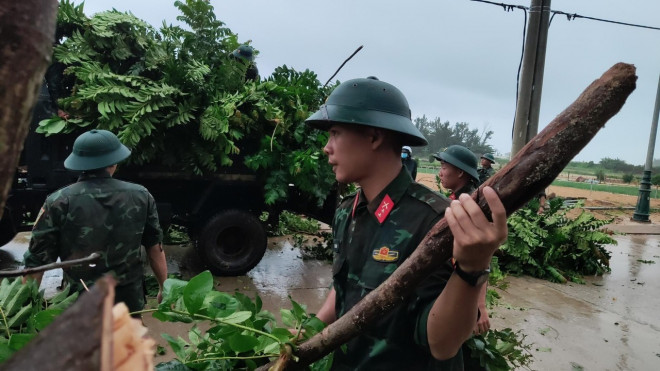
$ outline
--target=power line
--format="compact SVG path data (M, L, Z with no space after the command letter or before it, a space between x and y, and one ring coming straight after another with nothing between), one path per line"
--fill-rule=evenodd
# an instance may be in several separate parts
M564 11L549 10L554 15L565 15L569 21L579 18L602 22L621 25L627 26L647 29L656 30L660 31L660 27L656 27L632 23L624 22L617 21L594 17L579 15L581 14L562 12ZM493 5L501 6L505 11L512 11L515 9L519 9L529 11L529 7L519 5L502 3L498 3L490 1L484 0L469 0L471 1L485 3Z

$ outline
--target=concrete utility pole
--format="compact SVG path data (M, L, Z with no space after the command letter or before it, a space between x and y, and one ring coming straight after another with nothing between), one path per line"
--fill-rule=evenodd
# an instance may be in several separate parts
M649 218L651 185L651 176L655 144L658 124L658 120L660 113L660 78L659 78L651 129L644 173L640 185L638 199L635 211L633 215L632 220L640 222L650 222Z
M537 134L543 79L551 0L531 0L530 15L525 43L521 76L515 117L511 158L532 138Z

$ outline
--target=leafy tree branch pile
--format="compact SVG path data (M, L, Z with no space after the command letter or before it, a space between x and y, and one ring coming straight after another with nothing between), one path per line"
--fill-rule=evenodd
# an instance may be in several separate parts
M254 301L239 292L232 295L213 290L213 276L207 271L194 277L188 282L176 279L169 279L165 282L163 302L153 311L153 316L159 320L189 323L207 321L211 323L211 327L206 331L202 331L194 323L188 334L188 339L174 338L166 334L163 335L178 358L174 361L157 365L156 370L222 370L253 369L268 362L273 357L291 357L296 342L303 341L323 329L324 324L314 316L308 315L304 307L293 301L291 310L280 309L281 325L277 322L273 314L262 309L261 299L257 296ZM311 370L329 370L331 355L310 366Z
M35 280L29 280L26 284L22 284L22 279L18 277L11 280L4 278L0 283L0 364L10 358L12 354L19 350L48 325L61 313L75 302L79 293L69 294L68 287L48 301L44 299L43 292L39 290Z
M284 65L262 82L245 81L246 65L230 56L239 45L238 36L217 19L209 2L201 0L176 1L175 5L182 14L176 18L187 26L182 27L164 23L158 31L133 15L111 10L89 17L84 14L82 5L74 5L68 0L60 2L58 17L58 38L62 43L55 47L54 58L64 71L63 86L71 94L59 100L60 108L69 113L71 118L67 120L56 117L41 122L38 131L48 135L94 128L112 130L134 151L130 159L132 165L149 164L151 169L160 168L202 175L217 172L227 172L229 167L256 170L266 184L265 201L270 204L287 198L288 184L293 183L301 190L323 200L334 181L330 166L319 160L328 134L314 131L303 124L304 119L317 109L332 87L323 88L313 71L298 72Z
M599 228L610 223L612 220L597 220L593 214L583 211L574 219L566 215L572 209L582 207L580 203L565 207L561 198L549 199L549 208L541 215L537 214L538 201L532 201L525 207L517 211L508 218L509 232L507 242L500 248L502 255L498 258L502 270L517 275L525 274L535 277L562 283L569 281L583 283L582 275L600 275L610 271L609 264L610 252L605 249L605 245L618 243L609 234Z

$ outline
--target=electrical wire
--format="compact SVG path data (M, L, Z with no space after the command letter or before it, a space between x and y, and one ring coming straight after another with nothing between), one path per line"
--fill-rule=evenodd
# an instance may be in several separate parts
M573 13L569 13L561 11L554 10L550 10L554 17L555 14L561 15L565 15L569 21L579 18L602 22L621 25L627 26L647 29L656 30L660 31L660 27L656 27L632 23L617 21L601 18L588 16L584 16L579 14ZM505 11L511 11L515 9L531 10L529 9L531 8L520 5L502 3L498 3L490 1L484 0L469 0L475 2L480 2L503 7Z
M514 135L515 125L519 92L519 82L524 52L524 46L526 34L527 22L527 12L536 12L540 11L529 7L513 4L501 3L485 0L471 0L469 1L484 3L502 7L504 11L509 12L518 9L523 10L524 14L523 39L523 44L520 61L517 73L516 86L516 106L513 120L514 124L512 128L512 140ZM549 10L552 14L548 24L549 28L555 15L565 15L568 21L574 20L578 18L602 22L633 27L655 30L660 30L660 27L647 26L645 25L617 21L594 17L581 15L574 13L568 13L561 11Z

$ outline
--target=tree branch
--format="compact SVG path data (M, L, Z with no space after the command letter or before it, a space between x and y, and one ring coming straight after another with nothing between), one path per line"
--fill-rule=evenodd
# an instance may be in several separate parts
M70 260L48 264L41 266L29 268L18 270L0 270L0 278L5 277L14 277L43 272L50 270L61 268L66 268L72 266L80 265L88 263L92 263L97 261L101 258L101 254L97 252L94 252L87 257L78 259Z

